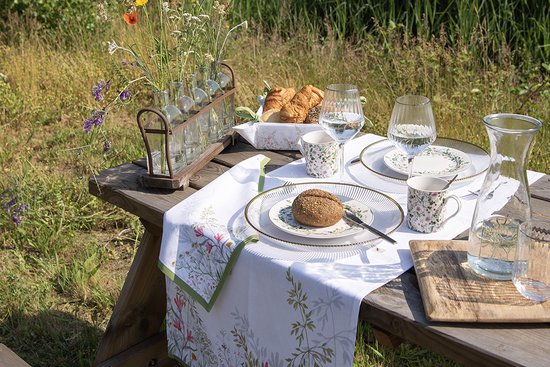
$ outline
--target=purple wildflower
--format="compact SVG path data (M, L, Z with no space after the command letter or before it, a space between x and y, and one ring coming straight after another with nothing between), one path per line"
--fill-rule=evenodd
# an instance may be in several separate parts
M111 80L106 81L102 80L98 82L98 84L92 87L92 94L94 97L96 101L103 101L104 97L103 96L103 91L108 91L110 87Z
M12 197L11 200L3 204L3 207L9 212L14 205L16 205L17 201L17 199L16 197Z
M119 97L121 101L124 101L130 98L131 96L131 92L127 90L125 90L119 93Z
M17 198L13 195L10 200L2 205L6 212L10 215L12 220L16 225L20 224L21 220L21 215L25 212L29 210L29 204L25 204L21 203L17 204ZM6 196L4 195L10 191L4 191L0 196L1 197Z
M12 214L11 217L13 222L17 225L19 225L21 222L21 215L27 211L28 211L30 207L29 204L24 204L20 203L17 208Z
M103 108L101 109L96 109L92 112L92 116L88 119L85 119L83 125L84 129L86 133L90 133L91 130L94 126L97 127L101 126L103 122L105 114L105 109Z

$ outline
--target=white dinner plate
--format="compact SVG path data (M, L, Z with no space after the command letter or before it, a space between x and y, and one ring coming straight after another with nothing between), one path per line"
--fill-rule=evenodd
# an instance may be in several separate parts
M298 236L322 239L338 238L356 234L364 229L360 226L348 220L342 219L332 226L324 227L315 227L304 225L296 221L292 213L292 204L296 197L282 199L269 210L269 217L274 225L282 231ZM366 223L371 224L374 219L374 215L367 205L359 201L351 199L340 198L342 201L344 209L356 215Z
M442 177L453 176L466 170L470 167L471 163L469 156L460 150L448 147L435 145L428 147L420 154L413 159L413 175L427 175L437 177ZM399 149L392 149L384 155L384 163L391 169L401 174L408 175L409 165L407 155Z

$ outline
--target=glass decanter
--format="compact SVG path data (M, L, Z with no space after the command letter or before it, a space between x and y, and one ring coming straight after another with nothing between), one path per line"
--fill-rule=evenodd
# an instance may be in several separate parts
M491 152L490 164L478 196L469 234L468 257L468 264L478 273L491 279L510 280L518 237L518 225L531 218L531 210L526 168L529 151L533 138L538 130L542 126L541 122L531 117L514 114L494 114L483 117L483 122L487 130L490 142Z

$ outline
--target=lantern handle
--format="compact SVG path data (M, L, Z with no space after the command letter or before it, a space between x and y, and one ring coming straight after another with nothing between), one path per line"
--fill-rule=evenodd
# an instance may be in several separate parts
M230 71L231 75L232 82L233 84L233 88L235 88L235 75L234 71L230 65L224 62L222 62L219 64L225 67Z
M145 144L147 155L149 176L156 176L153 169L153 160L151 148L147 135L148 131L149 133L164 134L164 139L165 155L169 173L169 175L172 179L173 174L170 156L169 143L168 145L170 131L168 122L165 116L162 112L155 108L147 107L140 110L137 115L137 123L141 133L143 139ZM163 123L164 129L149 129L145 127L141 117L143 113L152 113L158 116Z

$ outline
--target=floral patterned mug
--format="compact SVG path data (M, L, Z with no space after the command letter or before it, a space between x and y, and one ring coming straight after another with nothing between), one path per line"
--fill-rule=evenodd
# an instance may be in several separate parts
M448 181L440 178L424 176L416 176L407 180L408 189L407 202L407 221L408 227L415 231L426 233L437 232L448 220L453 217L460 211L461 207L460 199L454 195L447 195L447 190L446 188ZM453 199L457 202L457 207L456 211L447 217L446 214L446 209L449 199Z
M300 138L298 143L300 150L306 161L306 170L308 175L317 178L326 178L335 175L338 171L338 160L339 150L337 142L332 139L328 134L323 131L314 131L305 134Z

